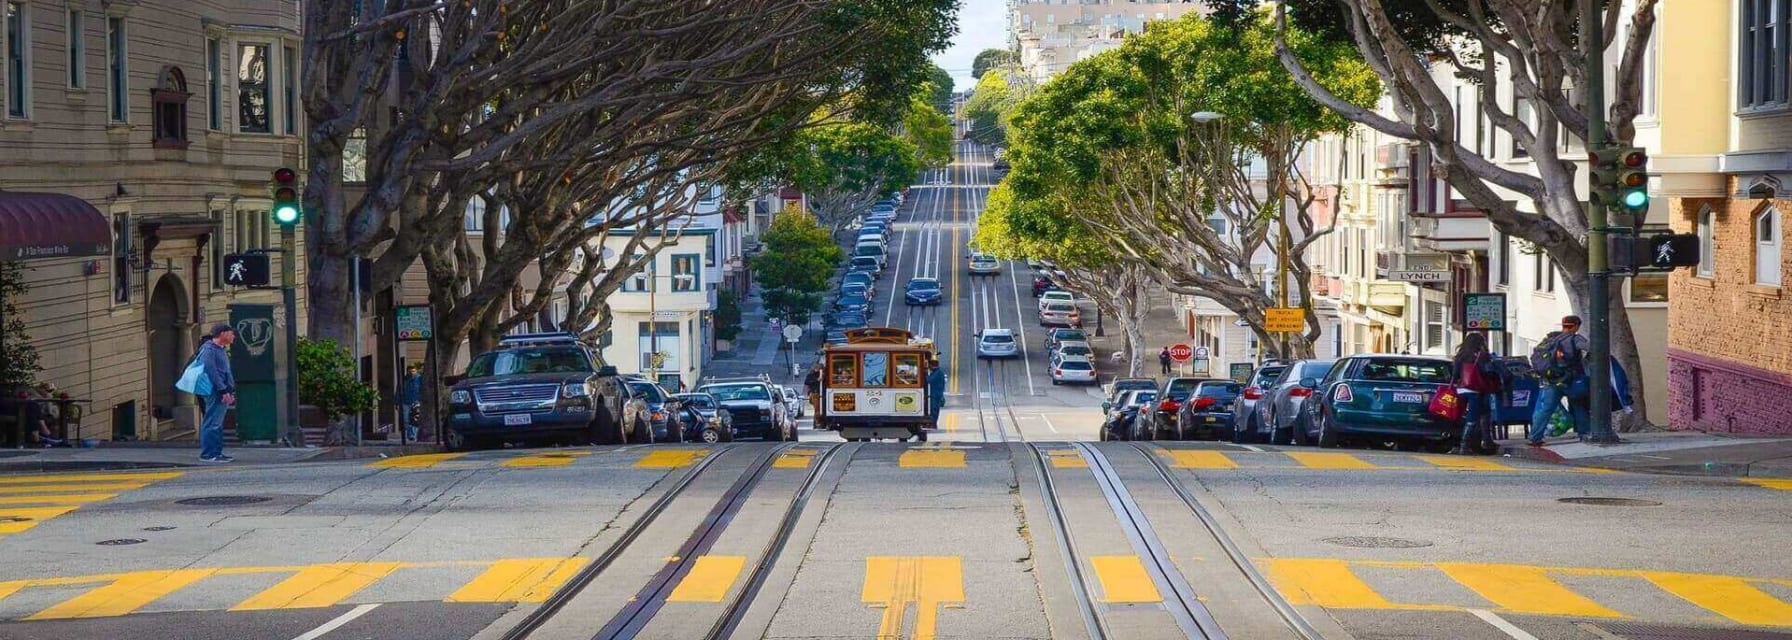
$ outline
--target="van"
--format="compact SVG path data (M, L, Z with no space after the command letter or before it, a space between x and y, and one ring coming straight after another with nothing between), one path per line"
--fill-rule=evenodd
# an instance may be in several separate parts
M857 244L853 257L871 257L876 259L880 266L887 266L887 253L881 243L871 243L870 242Z

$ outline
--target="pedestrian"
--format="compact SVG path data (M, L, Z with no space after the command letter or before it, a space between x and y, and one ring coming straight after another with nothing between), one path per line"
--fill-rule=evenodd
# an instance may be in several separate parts
M1453 359L1455 375L1454 382L1463 404L1461 437L1458 446L1451 453L1468 454L1476 452L1488 438L1483 421L1491 425L1495 404L1503 389L1498 368L1488 349L1486 334L1473 332L1467 334Z
M930 359L930 368L927 378L927 384L929 400L929 417L932 424L937 428L941 413L946 400L947 376L938 359Z
M200 430L200 461L216 463L230 462L235 459L223 453L224 436L223 426L226 413L236 402L234 380L227 351L235 338L235 331L228 323L218 323L213 326L208 339L202 345L197 358L211 384L211 391L203 397L203 417Z
M54 417L50 411L51 404L56 398L57 390L51 383L43 382L34 387L27 406L26 419L28 423L35 426L31 435L45 448L66 445L64 440L55 437L55 432L49 427L49 421Z
M1588 390L1585 361L1590 348L1587 338L1577 333L1582 320L1573 314L1563 318L1560 331L1551 332L1531 353L1531 365L1539 381L1538 397L1533 412L1531 428L1527 439L1530 446L1543 446L1553 413L1566 401L1570 420L1576 434L1584 438L1588 419Z
M820 416L822 366L819 362L810 368L804 379L804 389L813 415Z
M1161 369L1161 374L1167 376L1172 373L1171 367L1172 363L1172 359L1169 348L1166 346L1160 352L1158 356Z
M422 366L418 363L412 363L407 368L407 373L401 385L396 399L400 407L400 418L405 430L405 439L410 442L416 442L418 437L420 410L423 383Z

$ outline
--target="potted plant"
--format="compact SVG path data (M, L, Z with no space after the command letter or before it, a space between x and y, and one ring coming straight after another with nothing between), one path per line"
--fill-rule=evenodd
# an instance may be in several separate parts
M337 445L353 442L352 425L346 416L372 411L378 403L378 393L374 388L356 378L353 359L346 349L332 341L316 341L300 338L296 355L299 380L299 397L302 408L308 407L329 427L326 444Z

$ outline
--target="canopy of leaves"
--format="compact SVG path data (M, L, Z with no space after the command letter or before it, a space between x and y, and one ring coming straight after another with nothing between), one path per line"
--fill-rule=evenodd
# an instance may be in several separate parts
M828 289L828 279L844 256L844 252L833 239L829 231L819 225L813 217L793 208L779 213L762 237L765 250L751 260L756 280L764 289L763 297L769 314L798 322L807 321L808 314L820 308L820 294Z
M1427 4L1428 0L1382 0L1380 4L1384 7L1402 39L1415 45L1415 50L1427 52L1437 51L1445 45L1449 36L1457 34L1459 30L1443 20ZM1335 43L1348 44L1353 42L1350 19L1337 0L1281 0L1287 8L1291 26L1320 39ZM1214 22L1230 29L1247 23L1257 21L1259 11L1271 4L1269 0L1209 0ZM1468 0L1433 0L1461 15L1469 15Z
M904 120L903 129L904 137L915 146L919 163L928 168L940 168L950 163L953 143L953 130L951 122L944 112L917 98Z
M1017 61L1014 55L1010 50L992 48L983 50L976 55L973 62L972 77L980 80L990 70L1005 64Z
M970 122L969 138L985 145L1005 146L1010 117L1021 96L1011 84L1008 72L997 69L984 74L964 106L963 117Z
M297 346L296 362L299 376L298 387L301 403L315 407L331 421L339 420L345 415L374 410L379 398L378 393L370 386L357 378L353 359L347 350L333 341L301 338Z
M887 196L911 182L921 169L920 151L915 144L901 135L881 126L859 122L844 122L819 126L805 131L799 138L808 151L792 158L788 178L793 185L806 192L838 191L875 193L879 197Z
M936 64L930 64L929 79L922 85L927 94L927 101L936 110L942 113L949 113L951 109L952 98L955 84L951 74Z
M1074 217L1057 215L1061 208L1045 199L1017 199L1010 185L1005 182L990 190L983 213L978 216L972 242L980 250L1010 260L1040 259L1052 261L1063 268L1100 268L1113 263L1118 258L1098 234ZM1059 234L1041 235L1019 231L1014 224L1015 219L1034 220L1042 216L1058 216L1064 224L1057 227Z

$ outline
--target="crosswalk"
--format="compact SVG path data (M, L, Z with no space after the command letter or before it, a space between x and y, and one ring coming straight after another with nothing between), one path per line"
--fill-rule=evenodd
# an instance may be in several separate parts
M123 472L119 473L41 474L0 477L0 538L28 530L47 520L75 511L85 505L110 499L124 492L142 488L161 481L181 476L181 472Z

